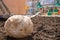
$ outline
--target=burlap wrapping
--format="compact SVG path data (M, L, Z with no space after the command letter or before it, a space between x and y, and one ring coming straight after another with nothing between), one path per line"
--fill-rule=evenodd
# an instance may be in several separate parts
M18 15L13 15L15 16L11 16L10 19L9 17L5 23L4 27L6 31L6 33L10 36L17 38L22 38L26 37L32 33L33 31L33 24L30 18L26 16Z

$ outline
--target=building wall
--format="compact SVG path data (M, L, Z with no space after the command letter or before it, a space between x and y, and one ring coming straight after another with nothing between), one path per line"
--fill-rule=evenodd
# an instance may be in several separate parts
M25 0L3 0L5 4L13 14L25 14L25 9L24 8L25 4Z

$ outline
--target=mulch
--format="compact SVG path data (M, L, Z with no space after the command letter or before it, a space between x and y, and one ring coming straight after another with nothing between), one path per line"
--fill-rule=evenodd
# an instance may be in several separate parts
M46 17L36 16L32 18L31 17L33 24L34 22L34 31L31 36L30 36L23 38L15 38L7 36L4 29L4 22L6 21L0 21L0 40L60 40L60 17Z

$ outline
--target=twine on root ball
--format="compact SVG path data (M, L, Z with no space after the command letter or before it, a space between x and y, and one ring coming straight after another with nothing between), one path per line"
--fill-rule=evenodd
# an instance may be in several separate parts
M29 36L33 31L33 24L30 18L26 16L18 15L13 15L15 16L11 16L10 19L9 17L5 23L4 27L7 34L12 37L17 38L23 38Z

